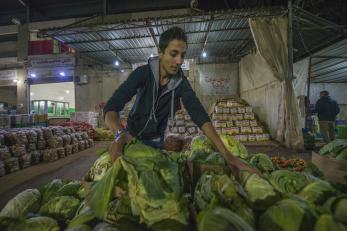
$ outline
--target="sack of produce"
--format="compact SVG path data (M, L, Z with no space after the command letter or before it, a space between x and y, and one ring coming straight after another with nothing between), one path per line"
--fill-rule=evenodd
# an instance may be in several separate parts
M5 168L7 173L11 173L19 170L20 169L19 166L18 158L16 157L11 157L11 158L4 160Z
M39 151L32 151L29 153L31 156L31 165L34 165L40 163L42 159L42 153Z
M4 176L6 173L5 165L3 161L0 161L0 177Z
M72 154L73 145L68 145L64 147L66 157L67 156Z
M4 134L0 133L0 145L4 145L5 143L5 134L4 136L5 132Z
M31 165L31 158L30 154L26 154L18 157L19 165L21 169L28 167L32 166Z
M47 139L47 147L53 149L53 148L57 148L58 144L57 137L53 137L53 136L49 139Z
M36 132L34 131L36 130L30 130L26 132L26 135L29 143L37 143L37 139L38 137Z
M47 127L43 128L42 129L44 138L47 140L53 137L53 133L51 128Z
M70 135L71 139L71 144L78 144L78 140L76 134L74 133Z
M94 143L93 139L88 139L89 147L93 147L94 145Z
M81 135L82 139L85 140L89 138L88 134L86 133L88 132L82 132Z
M43 139L38 139L37 145L37 149L40 150L42 150L46 148L46 140L42 138Z
M44 139L44 137L42 129L38 128L34 129L33 129L37 135L37 139Z
M44 149L46 150L42 150L43 161L47 161L50 162L58 160L58 156L57 151L56 149Z
M80 140L78 144L78 147L80 151L82 151L86 149L85 142L84 140Z
M53 127L52 128L52 132L54 136L60 136L64 135L63 127L57 126Z
M11 145L10 150L11 152L14 157L18 157L26 154L26 152L27 154L26 149L24 144L17 144L12 146Z
M58 136L55 137L57 141L57 146L58 148L63 147L64 143L63 142L63 138Z
M79 144L77 143L75 144L73 144L72 147L72 153L76 153L79 152Z
M64 147L71 144L71 136L69 135L63 135L62 137L63 141L63 145Z
M35 143L29 143L28 145L28 149L29 153L31 151L33 151L37 150L37 144Z
M65 149L62 147L55 149L57 150L58 158L62 158L66 157L65 153Z
M14 132L7 132L9 133L5 133L4 138L4 142L6 146L10 146L14 145L18 143L18 137L16 133Z
M5 159L11 158L11 154L7 146L0 146L0 161L7 160Z
M24 144L25 146L28 142L28 140L25 132L23 131L18 131L17 134L17 139L19 144Z

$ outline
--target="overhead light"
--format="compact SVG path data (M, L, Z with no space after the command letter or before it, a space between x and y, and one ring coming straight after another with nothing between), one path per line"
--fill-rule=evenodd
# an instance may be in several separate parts
M124 70L122 68L121 72L124 73Z
M119 66L119 62L117 61L115 61L115 65L118 66Z
M32 92L31 91L30 96L33 96L34 94L34 92Z
M13 79L13 82L18 83L19 81L17 79Z
M152 57L150 58L154 57L153 53L151 53L150 57Z
M36 76L36 74L35 73L31 73L30 76L35 78Z
M65 93L68 94L71 92L69 90L65 90Z
M60 72L60 76L65 76L65 73L64 72Z
M11 21L13 23L16 25L20 25L22 23L18 20L20 19L15 18L12 18Z
M207 53L204 51L202 55L202 57L205 57L203 58L207 57Z

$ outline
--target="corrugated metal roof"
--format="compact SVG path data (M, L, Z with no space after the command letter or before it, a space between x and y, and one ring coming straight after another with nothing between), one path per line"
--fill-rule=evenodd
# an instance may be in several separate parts
M259 11L254 10L249 12L246 9L230 12L221 12L197 13L190 15L169 15L153 18L146 18L127 21L119 21L103 23L98 22L82 25L78 28L53 29L47 34L54 34L55 38L78 50L82 54L97 59L102 62L110 64L119 56L119 59L130 63L147 61L150 55L157 53L156 44L158 44L160 34L172 26L178 26L182 28L186 31L188 39L188 48L186 58L200 58L203 50L210 56L216 56L207 60L229 60L236 61L248 53L254 44L248 24L248 17L252 17L262 15L270 16L276 14L284 14L287 9L282 9L275 11L268 9L259 9ZM341 37L340 29L334 27L336 25L308 14L301 10L295 10L294 13L293 29L294 57L298 59L306 56L310 54L315 50Z
M347 39L345 39L332 45L314 54L311 59L311 82L322 82L320 83L329 82L334 82L338 83L343 82L347 82Z

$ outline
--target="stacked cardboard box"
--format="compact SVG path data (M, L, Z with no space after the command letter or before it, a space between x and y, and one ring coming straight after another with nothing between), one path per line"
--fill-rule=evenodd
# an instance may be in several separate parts
M185 110L181 110L176 113L174 120L169 119L168 124L168 131L173 134L176 134L184 136L195 136L201 133L199 129L191 119L191 118Z
M262 125L256 117L255 113L253 111L252 107L247 104L244 100L237 98L233 98L229 99L223 99L219 101L214 105L214 109L212 113L212 119L214 126L219 134L224 134L229 135L240 141L244 142L251 141L267 141L271 138Z

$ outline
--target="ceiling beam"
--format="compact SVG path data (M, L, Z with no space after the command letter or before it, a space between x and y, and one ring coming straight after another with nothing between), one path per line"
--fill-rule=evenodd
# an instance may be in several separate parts
M211 30L211 29L213 22L214 16L213 13L210 17L208 24L208 27L203 40L204 41L201 48L202 52L201 50L201 54L204 53L206 44L207 44L208 36L208 35Z

